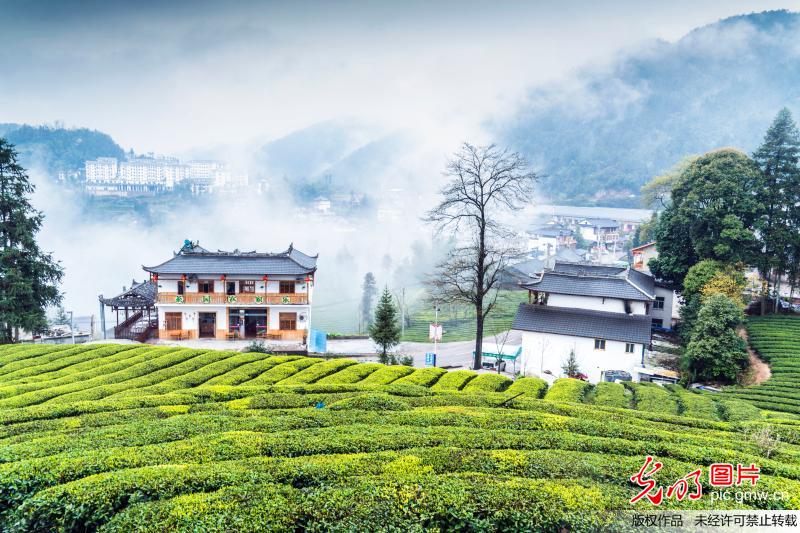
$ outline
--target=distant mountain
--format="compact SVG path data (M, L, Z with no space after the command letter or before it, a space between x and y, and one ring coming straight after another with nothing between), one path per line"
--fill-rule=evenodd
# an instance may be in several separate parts
M261 167L273 178L309 178L322 174L352 153L380 136L380 130L374 126L353 120L332 120L312 125L265 144L256 155L256 164Z
M389 187L414 187L413 182L419 178L420 173L413 170L419 162L427 157L418 140L407 131L387 131L371 124L353 120L334 120L310 126L264 145L257 154L254 172L263 174L289 188L298 200L310 200L318 196L352 192L373 194Z
M571 80L532 91L512 123L492 125L500 138L519 149L541 167L545 176L541 190L559 201L605 205L635 205L640 186L689 154L701 153L722 146L736 146L751 152L760 142L770 122L782 106L788 106L800 118L800 14L783 11L772 11L729 18L693 31L675 43L654 42L622 55L608 67L582 70Z
M0 134L15 146L20 155L21 164L27 168L35 167L44 169L50 176L55 176L61 171L72 173L83 169L85 161L102 157L124 157L124 151L109 135L99 131L82 128L69 129L46 126L38 126L7 124L0 124Z

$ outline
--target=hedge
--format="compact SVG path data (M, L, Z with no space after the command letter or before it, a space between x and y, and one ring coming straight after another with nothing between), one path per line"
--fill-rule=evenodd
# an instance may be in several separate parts
M445 374L432 386L432 390L437 391L458 391L464 388L467 383L474 379L477 375L474 371L468 370L457 370L455 371L450 371Z
M587 399L587 403L592 403L596 405L605 405L603 406L622 408L629 407L630 401L626 395L626 391L624 386L618 383L603 382L596 384L590 394L590 398Z
M800 507L800 422L785 414L767 421L782 437L769 457L747 434L762 424L761 411L731 394L711 395L641 384L628 384L630 395L619 384L590 385L579 380L559 379L549 391L539 378L510 379L496 374L384 365L300 357L137 346L114 355L115 348L100 345L92 350L67 354L60 364L50 351L2 349L0 359L31 362L30 370L10 376L0 415L0 526L8 531L175 530L379 530L384 529L495 530L608 530L616 509L626 508L633 490L629 480L649 453L665 465L655 478L666 484L709 462L756 463L762 469L759 490L786 492L788 500L744 503L744 508ZM664 502L665 509L734 506L705 499L698 503ZM640 410L666 398L675 409ZM778 381L771 390L794 394ZM770 399L790 407L791 396ZM95 373L92 362L108 371ZM10 389L35 385L33 390Z
M559 378L553 384L544 396L545 400L565 402L581 402L591 386L588 382L572 378Z
M535 398L539 398L543 397L548 387L547 382L541 378L533 377L523 377L515 380L507 390L508 394L517 394L521 393Z
M499 374L491 373L482 373L468 383L464 388L464 392L501 392L507 389L513 382L510 378Z

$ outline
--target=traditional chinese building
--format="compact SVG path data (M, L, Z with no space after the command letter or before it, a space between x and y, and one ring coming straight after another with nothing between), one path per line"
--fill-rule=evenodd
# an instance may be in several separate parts
M286 251L278 253L208 251L195 242L186 241L181 249L170 259L156 266L143 266L157 287L156 302L158 317L158 337L162 339L250 339L293 340L306 342L309 326L317 257L304 254L290 245Z
M654 323L659 327L670 314L664 303L669 301L671 307L672 291L657 284L651 275L629 268L604 265L556 262L552 269L545 269L541 275L521 286L529 291L530 303L519 305L512 329L522 332L522 370L525 374L562 376L562 366L573 351L579 366L591 382L612 381L622 376L639 381L637 375L645 363L645 354L651 342L651 328Z

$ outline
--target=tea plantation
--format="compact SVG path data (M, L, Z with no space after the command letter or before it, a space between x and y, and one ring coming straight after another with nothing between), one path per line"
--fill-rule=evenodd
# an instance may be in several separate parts
M771 367L772 375L768 381L760 385L751 387L732 387L725 390L726 395L732 398L745 399L762 409L781 417L800 417L800 363L800 317L776 315L748 318L747 327L750 344Z
M665 500L661 508L800 508L800 421L772 419L769 426L783 437L778 445L768 449L748 436L764 423L761 412L747 402L646 385L601 384L595 387L573 380L559 380L550 389L536 377L512 381L499 375L363 363L348 360L133 345L36 346L0 346L0 527L5 531L278 531L561 530L608 530L617 510L652 509L648 503L627 503L638 491L628 478L638 472L649 453L665 465L655 478L665 487L694 470L720 461L760 466L759 490L783 494L786 498L757 501ZM750 491L746 484L731 491Z

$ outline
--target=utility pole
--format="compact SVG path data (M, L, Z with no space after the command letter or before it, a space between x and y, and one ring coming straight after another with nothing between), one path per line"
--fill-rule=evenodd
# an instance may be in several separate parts
M73 311L69 311L70 317L70 321L71 335L72 343L74 346L75 342L74 321L73 318Z
M438 359L438 334L440 330L440 327L438 319L439 309L439 305L437 301L434 305L435 305L435 319L434 342L434 353Z

